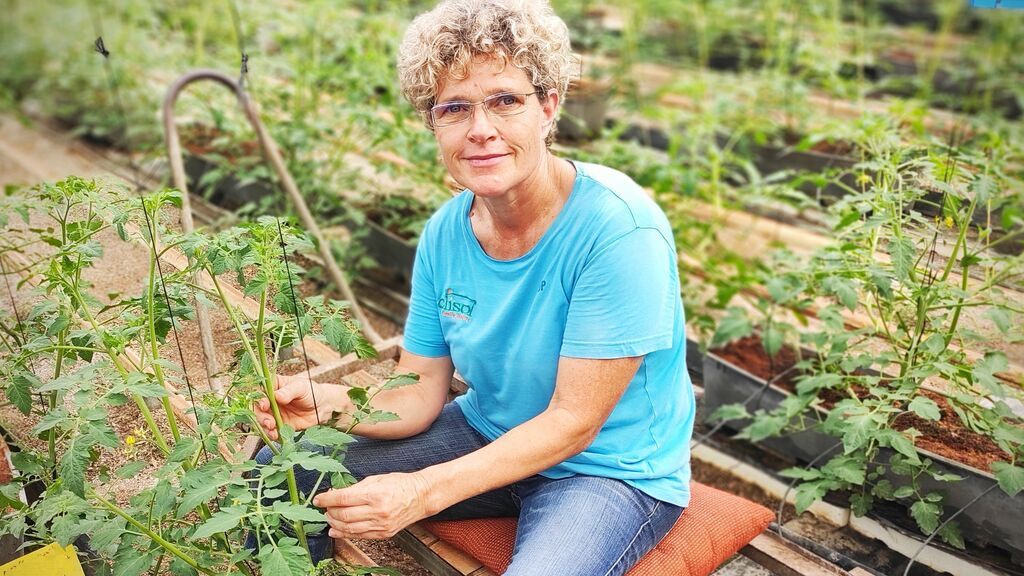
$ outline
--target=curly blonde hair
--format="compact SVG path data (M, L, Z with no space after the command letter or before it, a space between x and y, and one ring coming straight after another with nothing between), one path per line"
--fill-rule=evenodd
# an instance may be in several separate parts
M445 0L430 11L420 15L409 26L399 49L398 66L400 87L407 100L419 111L430 128L429 110L435 103L440 83L446 78L464 79L472 59L480 55L495 56L523 70L539 93L544 94L555 88L563 102L574 70L568 30L564 21L555 14L547 0ZM548 145L553 141L555 130L554 124L547 138Z

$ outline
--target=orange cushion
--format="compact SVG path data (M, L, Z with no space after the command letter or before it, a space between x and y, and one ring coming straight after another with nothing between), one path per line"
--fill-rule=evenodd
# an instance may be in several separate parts
M705 576L709 574L764 530L774 518L774 514L766 508L737 496L697 483L691 483L691 503L664 539L629 571L628 576ZM422 523L433 534L472 556L493 572L500 574L506 570L511 560L517 522L515 518L497 518L454 521L426 521Z

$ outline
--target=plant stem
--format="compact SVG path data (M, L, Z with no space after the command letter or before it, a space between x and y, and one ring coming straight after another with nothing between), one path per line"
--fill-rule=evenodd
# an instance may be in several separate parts
M156 257L156 226L150 224L150 219L147 211L147 224L150 228L149 232L151 249L149 256L149 276L147 286L147 323L151 352L151 365L157 381L161 386L166 388L165 380L162 368L158 362L159 356L155 324L155 285L157 272L156 268L159 264ZM174 442L180 441L180 435L175 414L172 409L169 396L165 395L161 400L171 431ZM148 210L143 200L143 211Z
M170 452L168 445L157 425L149 408L142 397L137 394L132 394L132 397L143 416L158 446L165 456ZM77 291L72 291L72 295L81 308L81 313L97 335L102 335L102 331L86 305L81 295ZM104 345L104 350L122 377L127 378L128 372L121 363L117 352Z
M117 505L108 501L101 496L94 490L90 488L90 495L100 502L107 509L125 520L159 545L167 551L180 559L197 571L211 576L215 576L215 573L201 566L192 558L183 552L176 546L163 538L125 512Z
M289 441L284 433L283 422L275 395L275 375L270 371L266 350L264 328L266 307L269 287L264 287L260 294L259 311L254 336L258 354L260 368L263 376L264 392L268 399L277 429L282 432L279 437L282 444L287 444ZM287 469L287 481L291 502L298 505L301 500L293 467ZM302 521L294 521L292 525L299 541L309 554L309 549Z

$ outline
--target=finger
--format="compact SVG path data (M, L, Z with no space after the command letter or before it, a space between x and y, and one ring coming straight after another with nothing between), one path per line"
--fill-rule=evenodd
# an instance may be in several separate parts
M325 513L329 523L332 525L341 525L374 519L377 515L374 510L368 506L364 505L358 505L349 507L332 507L327 509Z
M341 528L332 527L329 531L329 536L333 538L357 538L380 539L388 538L394 535L395 531L391 531L384 529L378 524L373 522L365 521L345 525Z
M305 389L302 384L291 384L289 385L278 388L275 392L275 397L279 405L288 404L305 392Z
M357 484L347 488L335 489L324 492L315 497L313 501L314 505L322 508L349 507L361 505L370 503L366 495L359 490L352 490L359 485Z

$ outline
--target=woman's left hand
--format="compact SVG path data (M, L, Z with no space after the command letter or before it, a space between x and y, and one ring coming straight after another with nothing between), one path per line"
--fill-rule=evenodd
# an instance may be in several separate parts
M327 491L315 497L313 501L314 505L325 509L330 528L329 535L334 538L363 538L378 539L389 538L409 525L429 515L426 506L428 488L426 480L419 473L393 473L377 476L371 476L349 487Z

